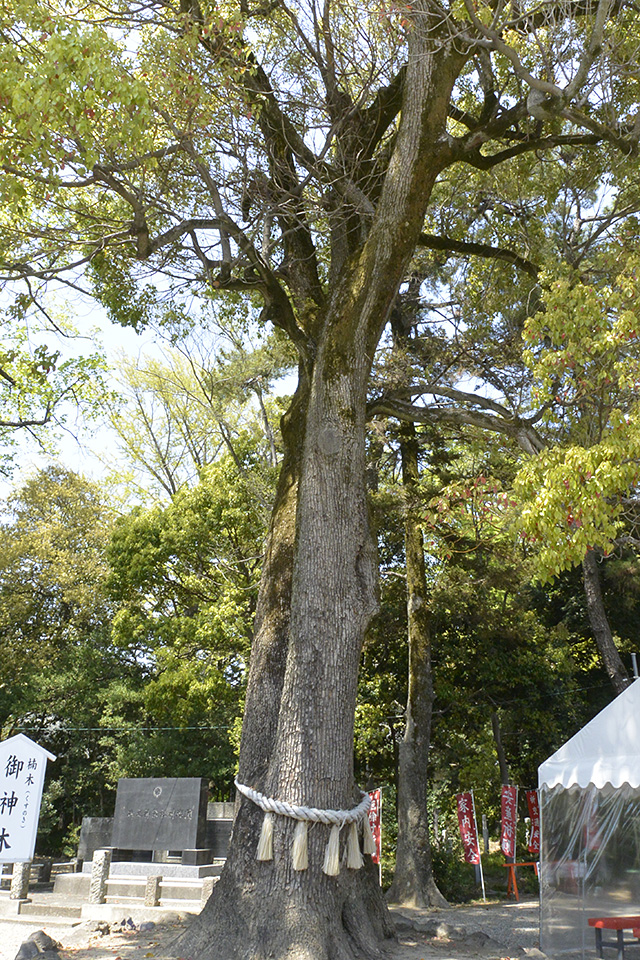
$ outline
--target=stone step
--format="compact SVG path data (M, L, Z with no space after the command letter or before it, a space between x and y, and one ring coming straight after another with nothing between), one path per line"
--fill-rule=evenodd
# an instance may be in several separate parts
M198 912L202 905L203 876L174 876L171 869L166 876L163 868L167 868L167 864L153 864L154 869L161 878L159 894L159 906L165 908L169 907ZM113 906L119 903L143 907L147 881L146 875L117 874L109 876L106 887L106 903ZM77 873L57 876L55 892L58 896L71 896L84 901L88 906L90 887L90 875ZM215 882L222 871L223 861L200 869L206 869ZM118 869L119 863L114 868Z
M168 883L162 883L160 886L160 897L162 904L167 900L175 901L188 900L200 900L202 895L202 885L184 884L180 884L173 882Z
M187 900L183 899L169 899L163 897L159 905L165 909L176 909L178 912L183 911L199 913L202 908L202 904L200 899Z
M71 873L67 874L61 874L56 877L54 892L60 895L71 896L88 897L90 888L90 875L79 873Z
M122 878L109 878L107 881L107 898L138 898L144 899L146 886L146 879Z
M32 917L36 916L49 918L53 916L68 919L79 919L81 916L81 905L47 904L41 902L29 903L23 902L20 907L20 917Z
M11 917L11 924L20 924L24 925L26 930L35 926L47 927L73 928L84 922L83 917L60 917L55 910L52 914L39 912L38 913L23 915L21 914ZM7 918L0 917L0 921Z
M139 906L143 906L143 897L118 893L119 894L113 896L109 895L106 896L106 903L111 904L119 904L124 905L129 904Z

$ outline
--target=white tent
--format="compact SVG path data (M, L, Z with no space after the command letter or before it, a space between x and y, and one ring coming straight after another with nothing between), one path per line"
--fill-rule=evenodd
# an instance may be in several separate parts
M541 949L551 957L567 952L594 955L594 932L587 923L589 917L640 915L640 681L635 681L581 730L539 767L541 822Z

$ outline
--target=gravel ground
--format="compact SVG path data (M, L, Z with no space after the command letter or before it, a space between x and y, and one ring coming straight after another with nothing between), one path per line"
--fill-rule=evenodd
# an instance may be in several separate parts
M510 958L530 956L535 960L539 934L539 907L537 899L517 902L493 902L459 906L444 910L424 911L406 907L391 907L398 930L398 943L388 947L389 960L467 960L471 958ZM60 960L158 960L171 954L171 945L189 920L174 913L159 917L151 929L128 928L112 923L109 929L90 921L75 925L56 923L56 918L20 920L14 917L0 917L0 960L14 960L21 944L35 931L42 930L61 944Z
M75 928L67 924L62 925L51 922L36 919L32 921L19 921L14 918L0 917L0 960L13 960L21 945L34 931L43 930L53 939L59 942L63 942L72 935Z
M393 909L394 919L401 930L402 917L412 923L417 930L424 928L425 932L430 932L440 924L446 924L452 939L463 939L474 933L481 932L512 952L539 949L539 902L537 898L523 899L517 902L491 901L487 903L475 903L471 905L460 905L449 909L426 911L403 907Z
M57 924L54 920L36 918L33 922L18 921L14 919L0 918L0 960L14 960L21 946L34 931L43 931L60 945L59 960L140 960L146 958L166 956L171 943L183 929L184 919L171 913L164 919L150 925L153 929L123 928L116 924L106 925L91 921L79 923L74 926Z

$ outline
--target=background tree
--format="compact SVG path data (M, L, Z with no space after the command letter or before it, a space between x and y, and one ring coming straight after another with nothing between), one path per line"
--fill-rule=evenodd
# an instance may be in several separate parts
M42 830L39 840L44 852L74 854L80 822L89 809L95 815L106 815L113 801L116 781L109 774L113 755L99 735L103 718L125 694L131 700L140 689L146 671L129 645L114 647L110 640L110 626L115 608L108 595L105 549L114 519L98 487L71 471L53 467L35 474L10 497L0 530L0 647L4 667L0 690L0 729L4 737L23 730L58 756L47 782Z
M147 497L155 486L162 501L172 496L184 485L194 486L202 470L226 452L234 459L238 470L248 472L243 460L247 437L251 435L266 464L273 468L278 462L277 420L283 411L285 400L273 395L272 386L291 369L291 353L282 337L257 335L243 344L240 331L246 332L248 324L236 319L236 331L229 323L222 332L206 331L194 332L174 346L164 345L161 358L122 359L119 365L119 399L111 404L110 425L116 432L125 468L133 471L137 496ZM263 495L265 503L270 499L271 493L266 489ZM258 472L254 470L254 482L258 484ZM174 329L174 318L168 321Z
M636 229L637 186L623 157L605 175L598 156L579 157L563 151L552 171L539 179L525 157L510 169L511 181L505 184L502 169L486 181L451 182L461 196L446 205L447 236L422 235L421 242L439 252L440 261L423 263L419 274L434 293L431 305L418 301L418 320L411 326L429 330L430 335L411 347L414 355L390 367L391 378L380 382L371 410L413 419L483 427L515 438L524 452L520 493L532 501L524 510L525 525L532 521L531 535L547 546L539 554L542 576L557 574L566 564L582 562L585 595L594 636L615 690L623 689L629 678L614 643L602 600L597 555L625 542L623 512L633 528L633 470L636 346L630 333L636 321L623 292L629 289L623 237ZM609 484L609 497L593 487L582 494L591 502L576 520L567 504L567 486L554 464L594 458L599 461L599 484ZM610 437L617 435L630 456L624 477ZM435 341L441 346L440 366L425 373ZM604 196L593 185L606 176L611 189ZM573 353L571 329L584 344ZM553 258L557 265L547 273L539 267ZM527 259L516 253L525 241ZM533 208L543 212L534 219Z
M196 768L211 779L213 789L228 796L232 789L237 747L237 730L243 702L250 644L268 508L255 494L269 488L269 471L248 443L244 451L237 446L244 472L239 474L235 460L228 454L202 471L200 482L193 489L182 488L165 507L137 508L117 523L109 550L111 596L118 605L113 624L114 644L135 648L152 669L138 701L149 725L157 727L156 734L143 733L142 742L133 730L130 742L120 745L120 767L141 776L192 775Z

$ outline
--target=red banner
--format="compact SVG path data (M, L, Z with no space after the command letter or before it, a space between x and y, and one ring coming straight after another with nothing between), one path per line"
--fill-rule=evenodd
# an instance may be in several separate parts
M480 853L472 792L456 794L457 809L460 833L464 851L464 858L467 863L480 864Z
M381 819L382 789L377 789L370 792L371 804L368 815L371 828L376 847L376 852L370 859L376 864L380 863L381 851Z
M502 790L502 811L501 834L501 849L505 856L509 858L515 858L516 848L517 801L517 787L503 785Z
M529 838L528 851L533 854L539 855L540 851L540 814L538 792L534 789L526 791L526 796L531 825L531 830Z

